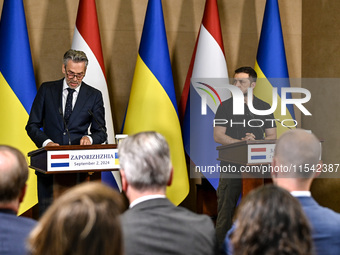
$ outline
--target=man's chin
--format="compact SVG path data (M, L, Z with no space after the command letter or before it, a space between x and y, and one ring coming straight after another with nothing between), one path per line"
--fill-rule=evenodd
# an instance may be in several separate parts
M78 87L80 84L75 84L69 83L71 84L68 84L70 88L74 89Z

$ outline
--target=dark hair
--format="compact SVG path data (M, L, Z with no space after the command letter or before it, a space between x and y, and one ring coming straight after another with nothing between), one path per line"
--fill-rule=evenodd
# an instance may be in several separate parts
M237 212L236 223L236 228L231 237L231 241L235 255L254 255L258 254L267 255L304 255L313 254L313 248L311 234L311 230L307 219L298 200L291 195L288 191L273 185L265 185L251 192L242 202Z
M235 70L235 74L242 73L247 73L252 80L252 82L256 82L257 78L257 74L255 70L251 67L245 66L243 67L241 67Z

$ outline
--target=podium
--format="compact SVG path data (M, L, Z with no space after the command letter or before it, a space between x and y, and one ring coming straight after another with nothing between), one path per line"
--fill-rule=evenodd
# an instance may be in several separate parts
M109 144L104 144L102 145L74 145L52 146L45 147L29 152L28 155L30 158L30 167L41 173L54 176L54 182L53 186L54 198L58 197L63 192L67 189L81 182L88 181L101 180L101 171L118 171L119 167L118 152L117 145Z
M267 181L271 182L269 166L272 162L275 146L276 140L254 140L252 141L243 141L227 145L219 146L217 147L218 153L218 160L223 161L228 163L232 163L241 165L242 183L242 196L244 196L252 190L259 186L263 185Z

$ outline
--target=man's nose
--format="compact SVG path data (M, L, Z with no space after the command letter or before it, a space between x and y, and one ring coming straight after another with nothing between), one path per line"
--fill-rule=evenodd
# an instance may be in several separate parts
M240 88L241 85L239 81L235 81L234 84L236 87Z

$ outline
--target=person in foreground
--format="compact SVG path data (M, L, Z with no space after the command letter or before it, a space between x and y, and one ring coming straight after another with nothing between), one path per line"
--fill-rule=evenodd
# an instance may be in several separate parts
M235 70L233 85L240 89L244 97L244 115L234 115L233 101L237 99L232 97L222 102L218 108L215 117L214 138L215 142L224 145L228 145L242 141L270 139L276 139L276 133L277 133L275 121L266 121L275 119L273 114L265 115L258 115L254 114L249 110L248 103L248 99L251 95L248 94L248 89L255 89L257 78L257 72L251 67L241 67ZM221 161L221 167L227 169L231 167L238 170L235 172L221 172L217 191L218 213L216 223L216 233L219 246L222 246L226 234L232 224L233 215L242 190L242 177L240 171L240 165L238 164ZM269 104L252 95L253 105L256 110L267 110L271 108Z
M23 154L18 150L10 146L4 145L0 145L0 254L17 255L26 254L25 241L29 233L36 224L36 221L21 216L17 217L19 206L25 196L26 186L26 182L29 174L27 162Z
M184 208L173 205L166 197L166 186L171 184L173 172L170 156L169 146L163 136L155 132L142 132L126 138L120 143L118 150L121 169L122 187L130 203L129 209L123 214L121 218L124 241L124 251L126 255L151 254L215 254L216 250L215 232L213 224L211 220L208 216L195 214Z
M313 246L310 227L307 219L303 211L299 202L286 190L274 185L265 185L249 193L242 201L240 206L237 211L234 231L231 233L231 242L234 255L299 255L309 255L313 254Z
M292 166L296 169L303 169L303 171L294 171L290 172L278 171L272 172L272 177L273 183L287 190L299 200L312 226L312 236L316 250L316 254L321 255L339 254L340 250L340 214L333 211L331 209L320 206L311 196L310 188L314 178L320 174L319 169L323 165L320 161L321 153L320 141L312 134L300 129L296 129L284 133L277 142L273 159L272 166L277 168L288 167Z
M61 72L65 75L63 79L43 83L40 87L33 103L26 129L29 136L38 148L47 146L72 145L81 145L100 144L105 142L107 138L105 124L103 99L100 91L88 85L82 81L86 73L88 62L87 56L84 52L71 49L64 54ZM52 202L53 192L53 176L40 173L36 171L38 186L39 211L41 216ZM91 134L88 133L89 127Z
M88 182L76 186L67 191L56 200L52 204L40 220L38 224L30 234L28 241L29 250L31 255L43 255L47 254L60 255L94 255L123 255L122 237L119 216L123 208L123 203L119 194L114 190L98 182Z

